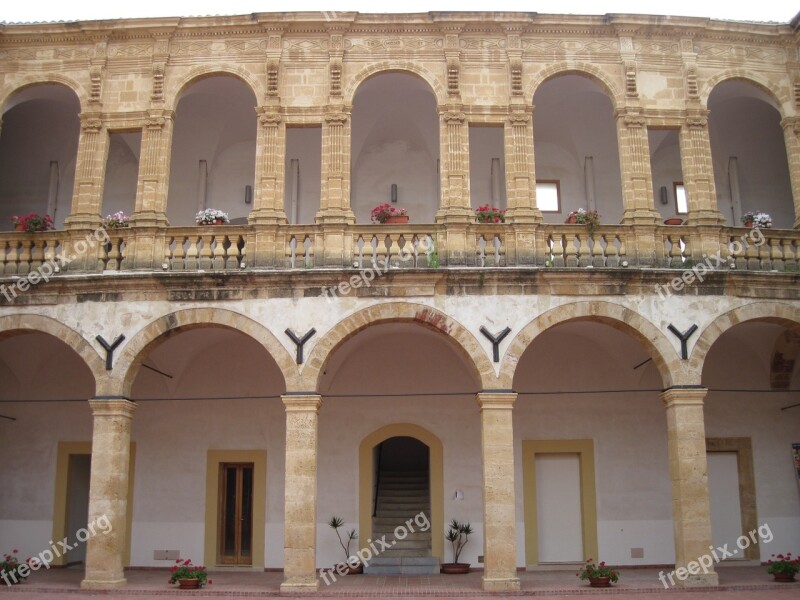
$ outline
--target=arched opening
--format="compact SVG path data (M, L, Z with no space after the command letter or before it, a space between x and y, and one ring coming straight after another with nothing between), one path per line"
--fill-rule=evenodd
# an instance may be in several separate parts
M173 225L194 225L196 212L212 207L226 212L233 223L244 223L253 205L246 203L248 185L252 192L255 176L255 156L257 131L256 98L251 88L241 80L233 76L219 74L206 77L191 83L183 92L177 105L171 158L167 216Z
M0 138L0 230L12 230L11 217L33 213L42 215L49 214L59 229L70 214L80 127L79 114L81 109L79 100L73 90L63 84L47 83L28 86L14 94L4 108Z
M519 394L514 409L515 441L522 446L522 461L516 475L523 483L524 494L518 497L518 510L525 520L525 564L530 565L577 564L598 555L610 563L624 565L669 563L674 560L672 542L672 507L668 465L666 417L659 395L663 387L661 374L643 345L618 323L614 326L590 318L560 323L537 335L521 355L513 378L513 389Z
M767 547L762 543L750 545L727 560L743 560L766 561L774 551L769 548L792 546L800 534L800 499L797 493L796 476L790 454L800 428L800 408L797 404L800 390L800 362L793 359L794 350L800 343L800 324L782 319L740 321L720 335L709 349L703 364L702 383L709 390L704 402L704 411L712 533L712 542L715 546L727 543L737 549L736 540L767 522L774 538Z
M388 203L397 208L406 208L412 223L432 223L439 206L439 123L436 97L428 84L416 75L400 72L391 72L374 75L359 86L353 99L351 162L351 207L359 223L370 223L370 210L379 204Z
M709 130L719 210L731 226L742 226L742 216L748 212L766 212L772 217L773 227L790 229L795 219L784 136L780 123L781 117L774 99L763 90L750 82L739 80L727 80L715 86L708 99L709 117Z
M152 548L181 548L182 555L202 558L204 564L276 568L284 558L275 540L282 537L283 511L283 462L285 439L285 417L281 397L286 389L283 373L267 350L253 338L232 328L198 324L171 330L144 347L131 388L131 399L138 404L131 434L139 449L140 472L135 489L137 503L133 527L133 555L137 566L150 567L164 565L153 556Z
M49 540L72 536L88 523L89 472L91 461L92 417L88 402L95 394L95 380L89 367L75 350L54 335L32 330L4 331L0 338L0 449L3 457L17 457L12 460L5 460L0 475L0 536L9 546L18 548L20 556L34 556L49 545ZM86 544L74 544L71 550L53 560L55 565L80 564L85 560Z
M623 206L618 143L613 103L604 89L595 79L579 74L560 74L546 81L538 87L534 95L534 151L537 182L557 185L561 201L560 206L539 206L547 223L563 223L570 211L580 208L599 211L602 223L618 223L622 216Z

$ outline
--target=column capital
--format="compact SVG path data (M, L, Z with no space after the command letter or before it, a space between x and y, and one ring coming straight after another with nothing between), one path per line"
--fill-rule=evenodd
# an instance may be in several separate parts
M477 400L481 411L488 410L512 410L517 397L517 392L501 390L482 391L477 394Z
M266 127L276 127L283 121L281 114L276 109L276 107L270 106L258 106L256 110L260 124Z
M122 396L116 396L112 397L96 397L88 400L94 417L124 417L131 418L137 406L135 402L133 402Z
M789 116L791 117L786 117L781 120L780 124L784 131L793 133L796 135L800 135L800 116Z
M615 110L615 118L622 121L627 128L644 128L647 124L647 120L640 112L638 108L633 108L628 107Z
M693 387L677 387L669 388L663 391L660 396L664 404L667 409L674 407L687 406L703 406L704 399L708 392L707 388L701 386Z
M317 413L322 403L322 399L321 395L312 393L304 394L290 394L282 395L281 398L284 404L286 412L310 412Z
M81 130L91 133L98 133L103 126L103 122L101 117L101 113L93 112L84 112L79 115Z

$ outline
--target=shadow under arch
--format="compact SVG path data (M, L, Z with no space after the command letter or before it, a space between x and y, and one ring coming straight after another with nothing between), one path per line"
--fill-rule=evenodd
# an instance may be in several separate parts
M427 83L436 99L437 107L447 102L444 87L437 76L426 68L411 61L391 60L368 65L350 78L343 92L343 98L347 104L352 105L358 88L368 79L386 73L404 73L416 76Z
M177 110L177 105L188 90L196 83L202 80L218 76L233 78L244 84L252 93L254 101L254 106L258 106L258 99L263 97L263 91L257 80L253 78L252 74L241 68L228 65L216 65L212 64L195 67L185 74L165 91L165 107L173 111Z
M634 338L644 347L658 369L664 389L674 385L687 383L686 379L691 376L681 366L680 356L674 345L654 324L634 311L624 306L603 301L582 301L565 304L548 310L535 318L520 330L511 342L501 362L500 385L506 388L512 388L515 371L521 357L538 335L551 328L570 321L591 321L606 324Z
M366 540L372 539L372 503L374 463L373 458L373 448L384 441L394 437L411 437L425 444L429 450L430 513L429 518L432 548L432 555L444 562L444 496L443 473L443 446L441 440L431 432L420 426L408 423L399 423L385 426L366 436L359 445L359 525L361 548L367 548Z
M531 81L526 92L526 97L533 99L540 87L549 81L564 75L575 75L587 78L595 82L609 98L614 109L624 104L624 97L619 88L609 74L591 63L572 62L558 63L544 69Z
M20 81L15 82L14 86L4 90L0 96L0 116L16 105L16 96L25 95L30 90L38 86L59 85L67 89L74 94L76 100L78 101L81 113L85 108L85 106L88 101L88 95L81 84L69 77L58 73L43 73L25 77Z
M163 315L142 328L123 347L114 367L123 374L122 383L122 395L129 398L132 385L142 363L152 349L172 336L189 329L207 327L222 327L245 334L260 344L274 361L282 373L286 390L291 391L297 389L291 385L298 379L297 368L293 358L285 348L267 328L250 318L236 312L225 309L211 308L195 308L180 310Z
M302 382L306 390L319 390L324 368L338 348L345 342L369 326L381 323L403 322L421 325L442 334L458 351L484 390L496 387L496 376L492 364L475 336L462 325L443 312L431 306L409 302L389 302L371 306L358 311L340 321L315 344L301 372Z
M750 321L757 321L773 323L783 325L793 329L800 328L800 307L778 302L767 302L759 301L732 309L715 318L711 323L702 330L690 354L689 367L700 376L708 354L716 341L725 333L738 324Z
M26 314L0 316L0 341L7 337L20 334L22 332L35 332L47 334L63 342L81 358L91 372L95 387L95 394L102 394L101 381L106 378L105 361L90 343L79 333L65 324L46 316Z
M705 82L700 94L700 101L707 109L709 100L715 89L721 84L729 82L738 82L751 85L768 96L771 105L778 111L782 118L785 116L783 106L791 103L791 98L781 98L776 91L769 87L769 82L754 72L739 68L740 69L727 69L712 76Z

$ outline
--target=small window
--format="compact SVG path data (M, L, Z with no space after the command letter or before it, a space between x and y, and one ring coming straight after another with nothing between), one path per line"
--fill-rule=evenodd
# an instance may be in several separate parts
M688 202L685 187L683 182L674 182L674 193L676 201L677 214L688 214Z
M561 212L560 195L560 184L558 180L537 180L536 185L536 200L538 208L541 212L552 213L557 213Z

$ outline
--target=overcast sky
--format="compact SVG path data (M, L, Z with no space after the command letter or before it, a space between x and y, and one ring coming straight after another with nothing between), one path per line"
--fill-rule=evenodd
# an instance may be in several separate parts
M114 18L205 15L222 14L228 15L247 14L255 12L310 11L413 12L461 10L529 11L543 13L603 14L610 13L665 14L680 16L695 16L734 20L789 22L800 9L797 0L718 1L674 0L667 2L643 2L639 0L485 0L406 0L395 3L378 2L362 0L295 0L277 3L261 0L134 0L130 2L102 2L95 0L72 2L61 0L3 0L3 6L0 10L0 22L67 21Z

